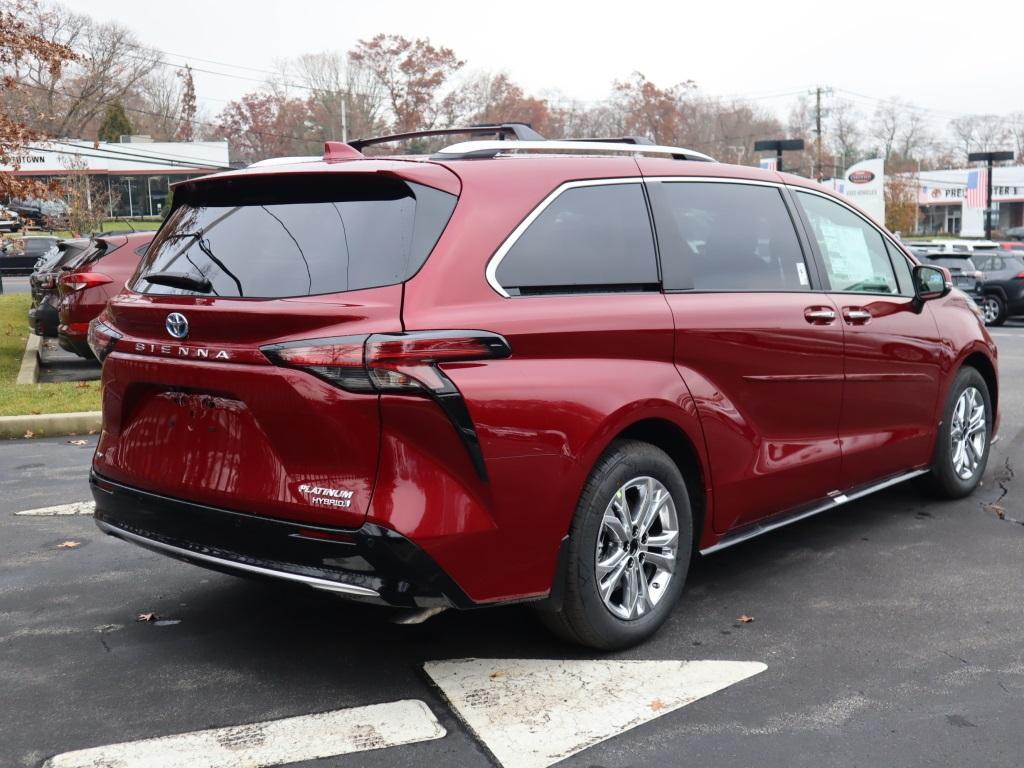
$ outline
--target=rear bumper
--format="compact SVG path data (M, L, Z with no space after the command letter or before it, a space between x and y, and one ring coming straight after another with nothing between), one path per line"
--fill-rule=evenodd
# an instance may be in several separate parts
M66 324L59 324L57 334L59 346L63 349L86 359L93 359L94 355L87 342L87 334L77 332L71 329Z
M474 607L474 603L436 563L409 539L382 527L366 523L359 529L338 529L280 520L191 503L118 484L90 472L90 484L96 504L95 521L104 532L177 559L223 572L271 578L299 583L353 599L400 607Z
M29 309L28 314L28 321L31 332L37 335L48 337L53 337L58 335L59 316L56 307L44 301L38 305Z

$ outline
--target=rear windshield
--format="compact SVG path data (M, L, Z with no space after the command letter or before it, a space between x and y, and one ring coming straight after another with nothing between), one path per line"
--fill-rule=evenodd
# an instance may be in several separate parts
M321 176L279 176L261 179L241 178L207 182L176 192L174 209L149 249L131 289L148 294L193 294L201 291L188 285L163 285L147 281L145 276L170 273L208 282L208 295L254 298L284 298L349 291L394 284L407 280L422 266L448 222L458 199L453 195L415 183L379 176L328 174Z
M977 270L970 258L944 257L937 257L933 256L929 259L938 265L946 267L952 272L973 272Z

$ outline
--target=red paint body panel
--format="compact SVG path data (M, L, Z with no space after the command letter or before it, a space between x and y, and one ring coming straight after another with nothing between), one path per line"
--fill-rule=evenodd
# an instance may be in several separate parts
M58 280L58 289L60 297L58 308L62 328L60 334L76 345L84 345L88 323L102 312L108 301L122 291L127 280L133 275L139 264L140 257L136 250L148 244L154 238L154 231L123 236L114 236L103 238L112 246L104 256L72 271L97 273L110 277L110 282L72 292Z

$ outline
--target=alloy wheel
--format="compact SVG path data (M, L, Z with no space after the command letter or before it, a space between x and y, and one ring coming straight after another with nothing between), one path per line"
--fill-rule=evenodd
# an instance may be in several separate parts
M981 306L984 321L987 325L995 322L999 315L1000 308L998 300L991 297L987 297L983 299Z
M631 479L616 491L604 512L597 540L595 566L598 591L605 607L619 619L632 620L645 616L655 607L664 595L675 571L678 553L679 524L675 504L668 489L655 478L645 476Z
M970 480L976 473L984 455L987 441L987 426L984 400L976 387L969 386L960 394L953 411L950 436L952 452L951 459L955 473L961 480Z

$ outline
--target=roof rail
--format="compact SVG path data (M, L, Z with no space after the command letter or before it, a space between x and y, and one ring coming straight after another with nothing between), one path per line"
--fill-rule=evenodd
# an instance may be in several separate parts
M621 140L588 140L513 141L470 141L451 145L440 150L431 156L434 160L474 159L492 158L498 155L516 152L548 152L604 154L609 153L670 155L673 159L715 162L713 157L685 148L639 143L628 143Z
M500 124L481 124L464 127L424 130L354 140L347 142L350 147L359 151L371 145L426 137L465 134L483 135L495 134L503 138L509 136L518 141L543 141L544 137L532 129L527 123L502 123Z
M598 143L596 142L618 143L640 145L654 145L654 141L647 137L643 136L622 136L624 137L605 138L593 137L569 138L561 139L565 141Z

